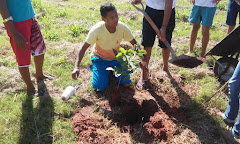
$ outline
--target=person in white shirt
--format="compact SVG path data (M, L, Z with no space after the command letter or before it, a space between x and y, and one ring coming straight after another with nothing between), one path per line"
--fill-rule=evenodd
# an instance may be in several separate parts
M176 0L146 0L146 7L145 11L150 17L159 29L161 37L166 39L169 43L171 43L172 33L175 27L175 10ZM144 62L146 62L146 67L142 67L142 72L140 80L138 81L137 88L140 89L144 89L145 82L147 81L148 75L148 66L151 54L152 47L153 47L156 36L156 33L148 22L145 18L143 18L142 29L142 40L141 44L143 45L145 50L148 52L145 56L144 54ZM159 40L159 42L158 46L162 48L163 62L163 71L167 76L171 76L171 75L168 69L168 61L170 53L170 50L168 49L167 48L163 42ZM142 1L140 0L132 0L132 4L138 4Z
M200 56L203 57L205 56L206 49L209 41L209 34L210 26L212 26L213 19L215 14L217 5L220 0L192 0L193 5L189 18L189 22L193 24L190 40L190 44L189 53L193 52L193 49L196 41L197 35L201 25L200 23L202 22L202 50Z

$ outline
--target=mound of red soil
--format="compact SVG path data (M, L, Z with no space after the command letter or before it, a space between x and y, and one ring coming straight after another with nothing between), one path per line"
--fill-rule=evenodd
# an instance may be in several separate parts
M150 118L149 122L145 123L143 127L145 132L145 138L157 140L167 140L168 137L175 133L178 128L176 124L171 120L167 114L161 111L158 111L154 116L150 117Z
M105 123L104 125L103 119L100 119L96 118L92 115L93 113L93 109L90 107L85 107L81 109L77 109L73 116L72 117L71 122L74 128L73 131L74 132L78 134L78 140L79 142L96 143L108 143L112 136L104 134L106 133Z
M181 80L177 80L171 83L176 88L172 90L165 90L163 86L161 89L157 89L155 85L149 84L149 90L144 90L140 92L133 89L128 89L121 87L120 92L121 97L114 106L108 103L113 99L108 96L113 93L103 93L92 99L98 106L97 110L92 104L90 100L81 99L82 108L77 109L72 117L71 122L74 128L74 132L78 133L78 141L90 143L116 143L120 142L124 144L127 138L122 138L122 136L128 134L130 141L134 139L134 142L147 143L151 143L155 141L168 141L172 136L178 132L178 122L183 122L187 120L183 109L180 108L182 99L186 100L187 94L183 91L184 85ZM119 130L117 133L120 133L120 137L117 135L112 133L108 133L109 125L105 124L108 123L111 119L110 126L117 126ZM105 97L105 100L99 97ZM98 115L97 117L93 115Z

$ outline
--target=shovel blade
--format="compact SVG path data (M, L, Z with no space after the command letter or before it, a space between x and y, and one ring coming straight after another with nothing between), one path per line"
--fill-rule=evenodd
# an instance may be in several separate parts
M177 57L170 60L168 61L171 63L177 66L187 68L192 68L196 67L206 61L206 59L205 58L195 57L188 56L183 54L184 55L178 56Z

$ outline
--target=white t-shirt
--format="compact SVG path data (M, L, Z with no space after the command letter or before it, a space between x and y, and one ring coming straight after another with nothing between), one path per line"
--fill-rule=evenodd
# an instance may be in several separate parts
M209 7L215 7L218 5L212 2L214 0L195 0L195 4L196 6Z
M164 10L165 8L165 0L147 0L146 3L146 5L154 9L159 10ZM173 0L173 4L172 7L173 9L176 5L176 0Z

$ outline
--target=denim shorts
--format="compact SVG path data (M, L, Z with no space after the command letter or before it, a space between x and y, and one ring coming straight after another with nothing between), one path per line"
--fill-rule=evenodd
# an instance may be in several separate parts
M102 91L106 88L109 81L109 74L111 71L105 69L108 67L112 67L113 69L116 65L119 69L121 67L121 63L116 60L110 60L112 61L102 59L102 58L99 57L95 57L91 59L93 65L92 67L93 75L92 86L97 90ZM124 81L124 78L126 77L130 77L130 74L129 74L125 76L122 76L117 77L117 81L119 82L120 80L120 84L127 84L131 83L131 80L128 80ZM127 71L129 70L125 70L123 71Z
M190 15L188 20L189 20L190 23L196 24L200 24L201 20L202 21L202 25L205 26L212 26L213 19L216 11L216 7L204 7L193 5Z
M142 31L142 39L141 44L145 47L153 47L155 41L156 35L156 33L148 22L144 16L143 20ZM147 6L145 10L146 12L150 17L159 29L161 28L164 16L164 10L159 10L153 9ZM166 40L170 43L171 43L172 35L173 29L174 31L175 23L175 9L173 9L171 15L166 31ZM159 40L159 42L158 46L162 48L167 48L163 42Z
M240 11L240 6L234 1L236 0L229 0L228 7L227 17L226 24L231 26L235 26L236 24L236 18L237 16ZM240 25L240 20L239 23Z

